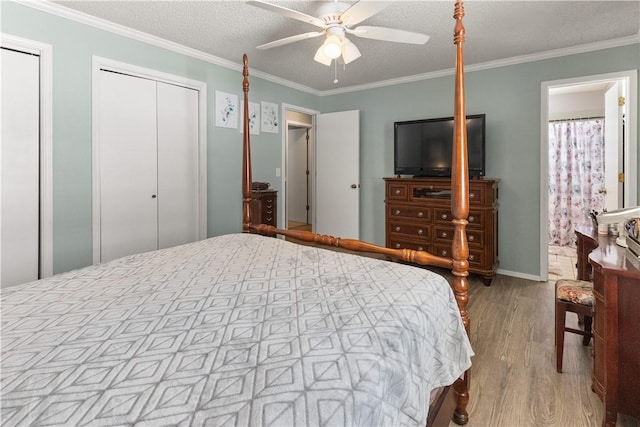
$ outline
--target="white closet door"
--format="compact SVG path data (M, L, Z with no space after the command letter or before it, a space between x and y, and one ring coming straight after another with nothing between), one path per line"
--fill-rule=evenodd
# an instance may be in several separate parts
M169 84L157 82L158 133L158 241L160 249L198 240L198 91Z
M157 249L157 136L156 113L156 81L149 80L111 72L101 71L100 75L99 118L99 160L101 235L101 263L123 256Z
M1 135L1 235L1 267L0 286L4 287L38 279L39 251L39 58L36 56L0 48L1 52Z

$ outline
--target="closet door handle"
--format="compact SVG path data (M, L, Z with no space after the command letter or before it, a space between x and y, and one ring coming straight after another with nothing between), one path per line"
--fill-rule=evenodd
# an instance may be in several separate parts
M155 194L150 197L153 199L155 199L157 196Z

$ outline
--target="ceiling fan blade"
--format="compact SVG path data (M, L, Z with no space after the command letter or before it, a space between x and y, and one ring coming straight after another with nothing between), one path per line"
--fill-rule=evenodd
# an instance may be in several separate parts
M343 41L343 48L342 55L344 64L348 64L359 58L361 54L358 48L348 39L344 38Z
M302 40L316 37L320 36L324 34L324 32L309 32L307 33L299 34L270 42L256 47L256 48L261 50L268 49L280 46Z
M369 26L361 26L351 30L346 30L348 33L353 34L359 37L394 42L416 44L424 44L429 40L430 36L424 34L402 30L383 27Z
M277 5L259 0L251 0L246 3L266 10L277 13L284 16L314 25L323 28L325 27L325 22L313 16Z
M393 2L389 1L365 1L361 0L352 5L351 7L342 13L340 18L343 25L348 26L355 25L374 15L388 6Z
M323 51L323 45L321 45L317 51L314 57L314 60L324 65L329 66L331 65L332 59L325 55Z

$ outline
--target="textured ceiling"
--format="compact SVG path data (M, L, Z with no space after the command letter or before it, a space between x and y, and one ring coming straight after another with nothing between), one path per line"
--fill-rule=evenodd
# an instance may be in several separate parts
M334 66L327 67L312 60L323 38L314 38L267 50L255 50L256 46L292 35L317 30L314 26L261 9L241 1L61 1L60 5L137 30L240 64L243 52L248 54L251 68L322 92L452 69L454 65L454 50L452 46L453 20L453 1L395 1L380 12L359 24L388 27L429 34L432 38L424 45L411 45L349 37L360 49L362 57L345 66L339 64L337 68L338 83L334 83ZM466 15L464 21L466 29L465 64L471 65L564 49L600 42L638 37L640 30L640 1L486 1L474 0L465 2ZM321 2L308 1L277 1L272 2L313 16Z

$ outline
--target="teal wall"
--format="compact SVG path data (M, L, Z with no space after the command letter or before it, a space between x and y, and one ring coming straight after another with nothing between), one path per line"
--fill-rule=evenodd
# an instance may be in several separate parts
M4 33L52 45L53 49L53 271L57 273L92 264L92 196L91 68L93 55L106 58L206 82L208 95L207 160L208 235L212 236L241 230L242 210L241 199L241 168L242 136L238 129L215 128L214 108L215 90L242 95L242 76L240 72L140 42L12 2L1 1L1 28ZM275 178L275 169L281 163L281 134L263 133L251 136L254 160L254 179L271 183L280 191L280 178ZM254 102L266 101L278 104L286 103L315 110L319 101L317 96L251 77L250 100ZM239 51L237 64L241 63L243 53Z
M499 254L501 270L527 276L538 276L540 269L540 144L541 82L639 69L640 65L640 43L627 46L485 70L465 73L465 81L467 114L485 113L487 117L486 130L487 143L486 176L500 179L499 194ZM393 121L448 116L453 116L453 76L439 78L322 98L321 111L333 111L359 109L361 120L361 239L384 245L384 187L382 177L393 176ZM637 187L640 194L640 181Z
M232 70L10 2L2 1L1 32L53 45L53 135L54 273L88 265L92 263L91 201L91 57L95 55L206 82L208 86L208 236L239 231L241 226L241 197L240 193L241 135L238 130L215 128L214 111L215 90L241 95L241 76L238 70ZM473 72L466 73L467 114L485 113L487 117L487 177L501 178L499 240L501 270L522 275L537 276L539 272L540 176L540 118L541 82L576 77L637 69L640 65L640 44ZM393 174L393 121L450 116L453 110L453 76L343 94L320 97L272 83L253 76L251 80L251 102L266 101L279 104L285 103L325 112L359 109L361 122L361 239L384 245L384 188L382 178ZM252 137L254 179L271 183L280 191L280 179L274 175L281 162L281 134L262 134Z

